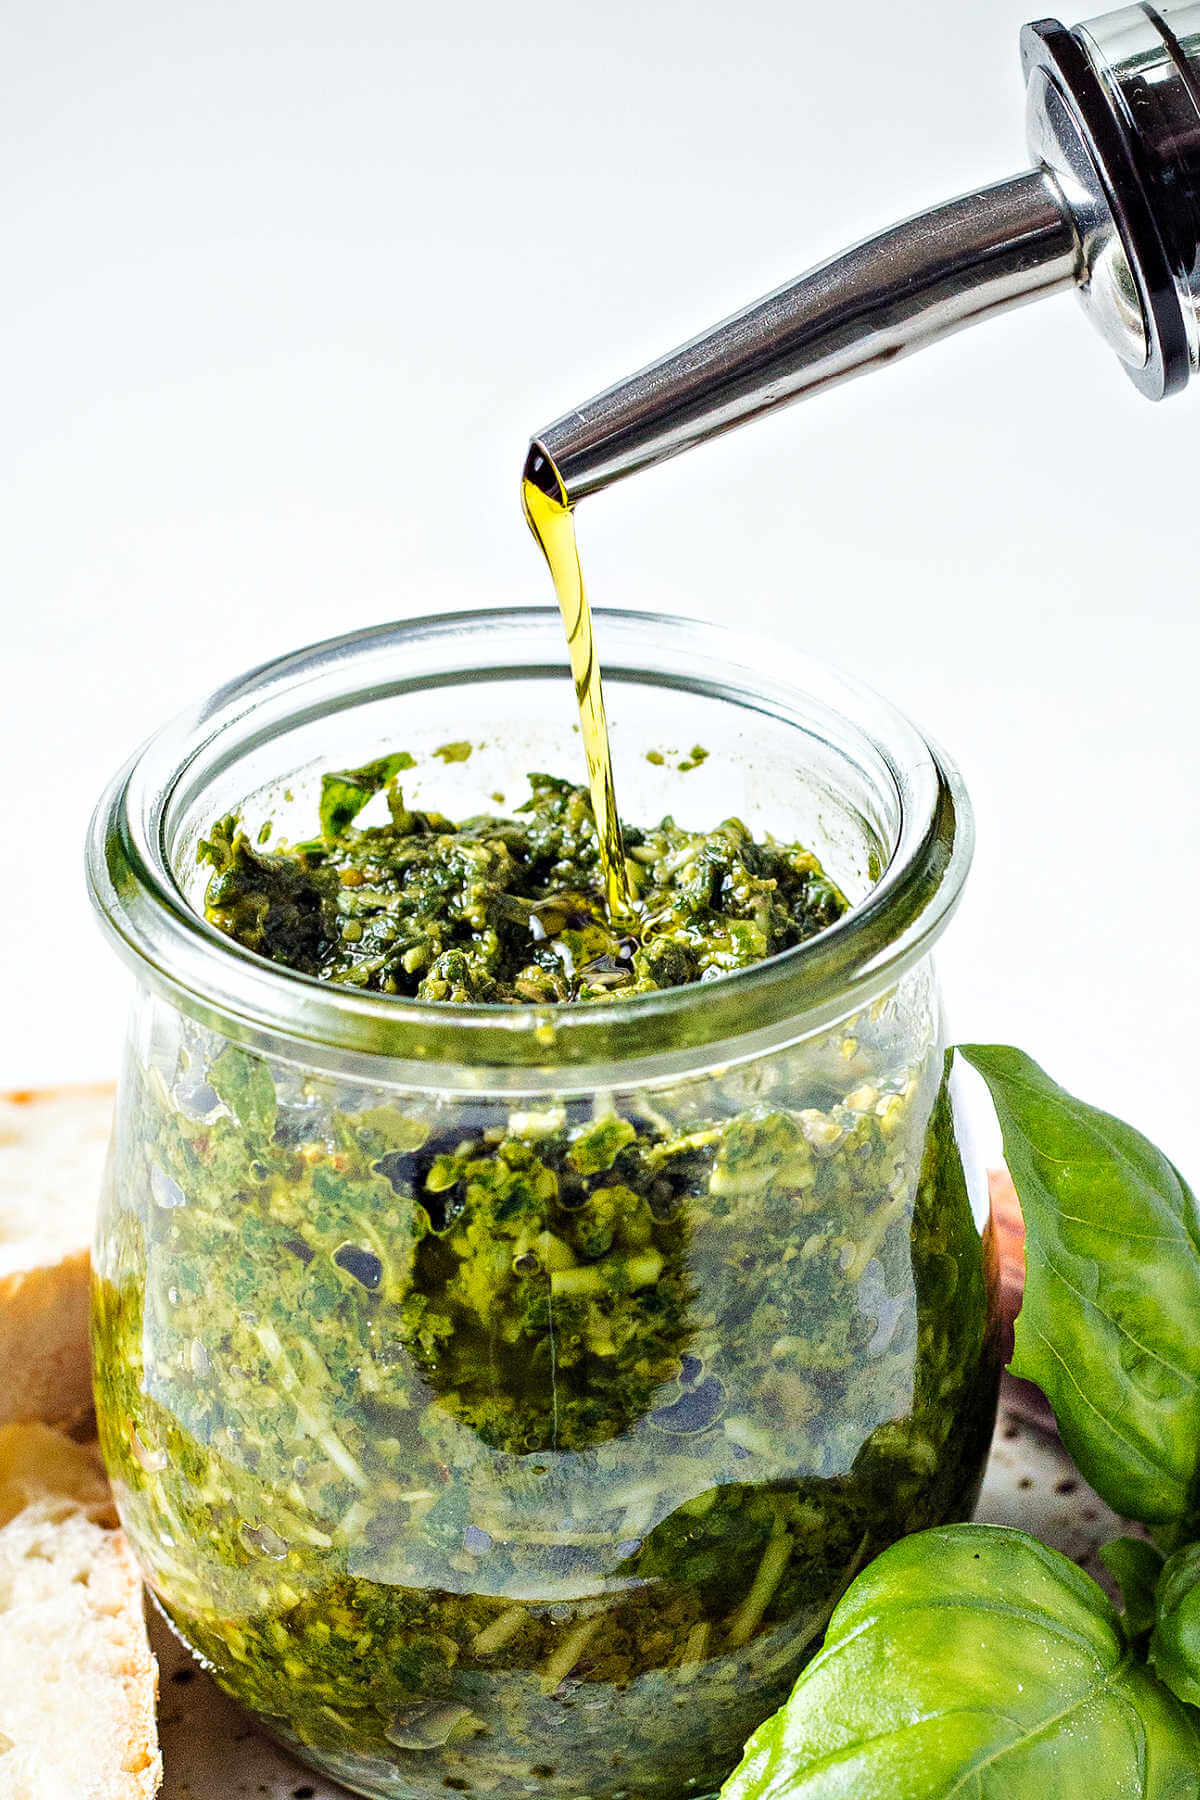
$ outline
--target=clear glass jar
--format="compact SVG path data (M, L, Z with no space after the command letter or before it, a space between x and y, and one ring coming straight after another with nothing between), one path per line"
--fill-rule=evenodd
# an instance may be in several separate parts
M970 817L958 776L906 721L874 696L782 650L699 625L622 612L599 619L618 778L628 817L710 827L727 815L813 848L854 905L831 930L771 962L688 989L561 1009L436 1006L325 985L256 959L203 921L197 845L212 820L240 806L250 824L297 838L311 832L319 773L403 747L417 758L406 793L457 817L517 803L525 770L572 771L580 757L557 614L543 610L422 619L317 646L238 680L150 742L110 787L93 822L88 871L99 914L138 978L95 1263L95 1352L100 1429L124 1524L158 1604L222 1684L313 1765L367 1794L426 1800L449 1791L673 1800L718 1786L752 1728L784 1699L854 1571L899 1534L970 1513L990 1438L997 1378L992 1290L953 1123L930 950L957 900L970 856ZM475 744L460 763L433 755L447 737Z

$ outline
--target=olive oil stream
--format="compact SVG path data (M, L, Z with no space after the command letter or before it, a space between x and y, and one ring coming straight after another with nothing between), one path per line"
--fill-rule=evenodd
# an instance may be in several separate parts
M526 462L522 482L522 500L527 522L545 557L553 581L566 634L578 706L609 917L614 924L629 926L637 914L628 877L614 784L600 668L595 649L592 617L579 559L573 516L559 473L549 456L535 444Z

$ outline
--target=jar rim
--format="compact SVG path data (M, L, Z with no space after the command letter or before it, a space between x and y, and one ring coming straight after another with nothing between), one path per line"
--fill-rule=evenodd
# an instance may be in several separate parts
M312 1066L324 1053L384 1080L439 1089L504 1084L525 1090L553 1085L566 1065L583 1084L587 1067L602 1073L601 1086L655 1069L734 1060L810 1033L868 1004L928 952L958 903L974 846L969 798L954 764L903 715L867 686L807 656L723 626L645 611L596 610L609 681L645 678L651 646L655 665L672 665L672 684L789 716L814 707L883 761L898 801L899 826L886 867L861 900L818 936L762 962L697 984L608 1001L519 1006L418 1001L325 982L262 959L210 925L186 898L168 859L166 821L172 800L201 756L222 738L253 734L261 742L319 702L318 684L336 678L347 706L437 681L436 664L475 640L490 677L565 673L566 653L546 659L547 625L560 629L554 609L505 607L426 615L327 639L258 666L172 719L140 748L108 786L93 815L87 846L88 891L107 934L141 980L190 1016L239 1041ZM465 678L461 664L441 679Z

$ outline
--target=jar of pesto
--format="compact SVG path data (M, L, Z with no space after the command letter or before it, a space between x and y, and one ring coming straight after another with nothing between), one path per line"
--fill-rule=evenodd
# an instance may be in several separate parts
M784 955L690 986L593 1003L452 1005L320 981L263 959L205 921L202 845L218 818L237 810L254 842L294 841L313 829L320 773L387 755L405 764L405 801L461 818L520 804L527 770L573 771L581 758L557 615L540 609L427 618L336 640L256 670L159 734L118 776L98 808L89 848L90 884L102 921L137 977L111 1163L95 1252L94 1342L100 1431L124 1523L156 1602L220 1683L311 1764L365 1794L407 1800L462 1793L674 1800L718 1787L752 1729L784 1699L854 1572L900 1534L970 1514L990 1437L998 1378L993 1303L974 1180L958 1153L931 950L957 902L970 857L971 819L958 775L906 720L865 690L797 657L705 626L628 613L599 616L615 755L626 815L705 831L733 813L757 836L807 844L850 904L843 917Z

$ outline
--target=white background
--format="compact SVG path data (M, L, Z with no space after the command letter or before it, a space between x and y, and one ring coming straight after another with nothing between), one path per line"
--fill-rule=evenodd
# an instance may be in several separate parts
M1024 162L1017 4L689 0L531 6L327 3L40 4L4 8L0 72L0 580L4 698L0 713L0 1085L107 1075L117 1058L127 981L88 918L80 840L94 798L118 762L166 715L242 667L330 631L424 610L550 598L518 510L516 479L529 432L626 371L843 244L907 211L1012 172ZM1200 866L1197 733L1200 388L1157 409L1140 400L1069 298L1056 298L707 447L586 504L580 531L596 604L686 611L774 633L860 671L953 751L978 809L978 864L941 959L957 1035L1018 1041L1078 1091L1131 1117L1200 1176L1193 1139L1200 976L1193 921Z

